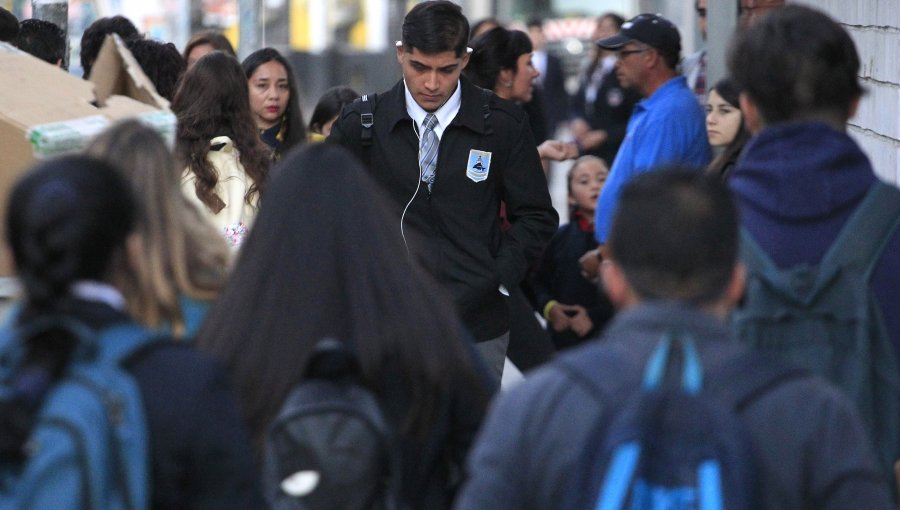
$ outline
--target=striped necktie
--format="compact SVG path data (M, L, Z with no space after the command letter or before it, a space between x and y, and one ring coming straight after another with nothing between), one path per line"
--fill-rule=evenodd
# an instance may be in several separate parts
M421 135L420 142L419 160L421 175L421 180L427 183L430 192L435 178L436 166L439 140L433 128L437 125L437 119L434 114L428 113L425 118Z

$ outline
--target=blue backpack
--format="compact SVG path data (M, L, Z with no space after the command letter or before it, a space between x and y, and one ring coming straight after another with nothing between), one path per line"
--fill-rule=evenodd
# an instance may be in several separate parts
M609 418L598 423L591 434L576 472L580 474L569 491L566 508L606 510L751 510L758 498L756 469L749 437L738 413L757 398L787 379L797 377L805 373L756 355L740 354L716 368L715 374L705 374L694 342L689 335L669 331L659 342L646 365L639 391L629 391L626 373L636 369L633 362L622 359L601 370L573 360L567 369L610 408ZM704 382L707 378L715 381L707 387Z
M97 331L75 321L63 318L53 318L30 324L23 329L8 327L0 330L0 399L12 398L11 375L15 373L24 353L23 340L43 331L64 330L76 338L76 346L64 373L42 400L26 445L24 460L20 462L5 461L0 466L0 510L67 510L146 510L149 506L149 451L147 426L140 392L135 380L122 368L122 362L159 339L159 335L133 323L114 326Z
M802 265L784 269L778 268L747 231L742 231L741 258L748 268L747 287L743 305L731 314L736 337L748 346L820 375L839 388L854 402L874 442L874 450L878 452L885 478L894 486L894 462L900 460L900 379L895 352L870 285L872 273L886 246L900 227L900 190L880 182L873 185L817 266Z

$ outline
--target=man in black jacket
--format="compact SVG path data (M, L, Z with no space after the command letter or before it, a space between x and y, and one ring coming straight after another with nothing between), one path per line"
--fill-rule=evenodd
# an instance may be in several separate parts
M358 154L391 199L399 230L410 253L432 274L454 300L461 318L476 341L487 363L500 376L509 338L507 289L518 285L557 227L558 217L552 206L533 136L523 111L517 106L475 86L459 75L468 62L468 23L459 6L446 0L432 0L416 5L405 18L396 54L404 77L393 89L347 108L333 127L330 138ZM499 214L501 202L505 202L510 228L501 233ZM372 112L372 125L362 126Z

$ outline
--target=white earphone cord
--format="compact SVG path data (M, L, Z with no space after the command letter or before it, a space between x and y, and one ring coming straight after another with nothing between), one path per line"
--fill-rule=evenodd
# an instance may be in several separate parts
M417 181L417 185L414 193L404 208L401 215L400 224L401 237L402 237L408 256L410 254L407 240L405 236L404 225L405 214L418 193L421 186L423 171L420 166L420 172ZM421 138L415 120L412 120L413 128L419 142L419 158L421 161Z

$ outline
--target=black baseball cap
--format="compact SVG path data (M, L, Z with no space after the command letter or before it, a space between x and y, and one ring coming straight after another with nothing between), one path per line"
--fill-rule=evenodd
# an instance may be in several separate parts
M680 54L681 49L679 32L673 23L657 14L641 14L624 23L617 35L597 41L596 44L602 48L612 50L616 50L628 43L634 41L640 42L652 47L663 54Z

